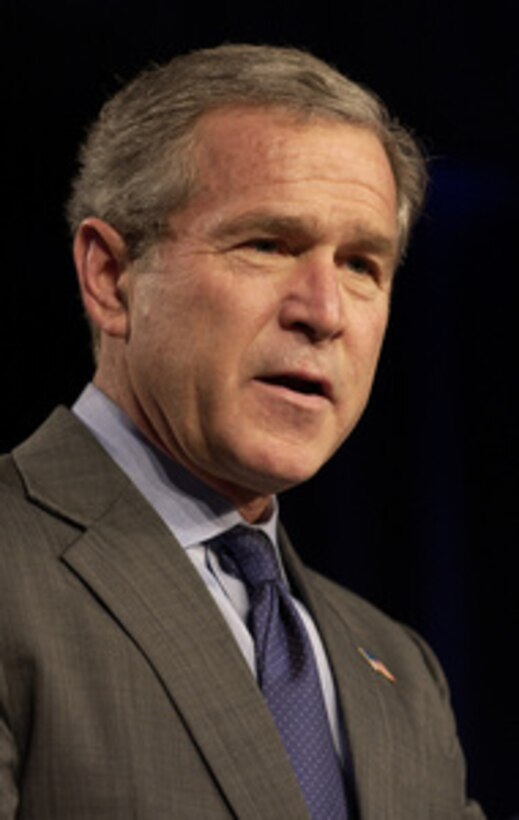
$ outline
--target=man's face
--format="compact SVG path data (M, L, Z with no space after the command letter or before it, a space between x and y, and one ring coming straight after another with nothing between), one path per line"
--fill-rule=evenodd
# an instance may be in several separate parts
M312 476L347 437L360 416L368 398L386 326L397 243L396 196L394 180L385 152L376 137L365 129L323 120L301 123L268 109L232 109L213 112L200 121L197 132L198 190L188 206L171 218L171 238L161 245L148 266L126 279L129 327L124 351L127 409L141 429L182 464L237 503L283 490Z

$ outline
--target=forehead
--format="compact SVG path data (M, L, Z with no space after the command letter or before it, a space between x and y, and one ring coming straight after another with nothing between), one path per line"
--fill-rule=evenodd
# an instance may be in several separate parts
M263 197L270 190L274 199L281 190L285 195L293 186L295 196L303 184L326 186L328 193L338 198L348 195L370 198L383 209L392 212L396 210L396 184L386 153L377 135L365 128L325 118L301 118L276 108L243 108L218 109L203 116L195 129L195 158L199 190L222 199L243 195Z

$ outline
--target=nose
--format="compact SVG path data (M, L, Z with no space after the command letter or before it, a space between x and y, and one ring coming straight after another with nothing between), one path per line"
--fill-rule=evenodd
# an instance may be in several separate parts
M326 258L324 255L310 259L300 259L290 283L289 289L282 303L280 314L280 323L284 329L300 332L307 336L314 343L332 339L342 335L344 327L344 294L341 286L339 274L333 258Z

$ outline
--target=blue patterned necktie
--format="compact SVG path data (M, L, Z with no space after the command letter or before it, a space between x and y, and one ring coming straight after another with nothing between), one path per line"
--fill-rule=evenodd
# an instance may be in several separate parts
M216 552L223 570L243 581L248 591L250 606L248 625L254 639L258 682L273 716L304 796L312 820L344 820L348 817L343 774L334 748L314 656L305 627L282 578L272 545L264 533L240 525L206 543Z

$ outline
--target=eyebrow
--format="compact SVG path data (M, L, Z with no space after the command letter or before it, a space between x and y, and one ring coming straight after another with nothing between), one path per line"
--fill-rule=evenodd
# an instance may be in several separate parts
M396 238L393 240L383 234L366 230L364 227L356 226L351 237L348 241L353 247L361 251L369 252L383 256L396 257L397 253L398 243Z
M245 214L228 223L217 225L213 233L214 238L222 240L233 240L251 231L261 231L268 234L298 237L320 236L322 232L319 222L316 218L285 215L276 215L264 210ZM353 251L371 253L382 256L396 259L398 246L397 238L392 239L385 235L359 224L354 224L346 241Z
M226 239L232 239L250 231L264 231L264 233L298 235L307 235L319 232L317 220L285 215L276 215L265 211L255 211L238 217L230 222L217 226L214 232L215 238Z

